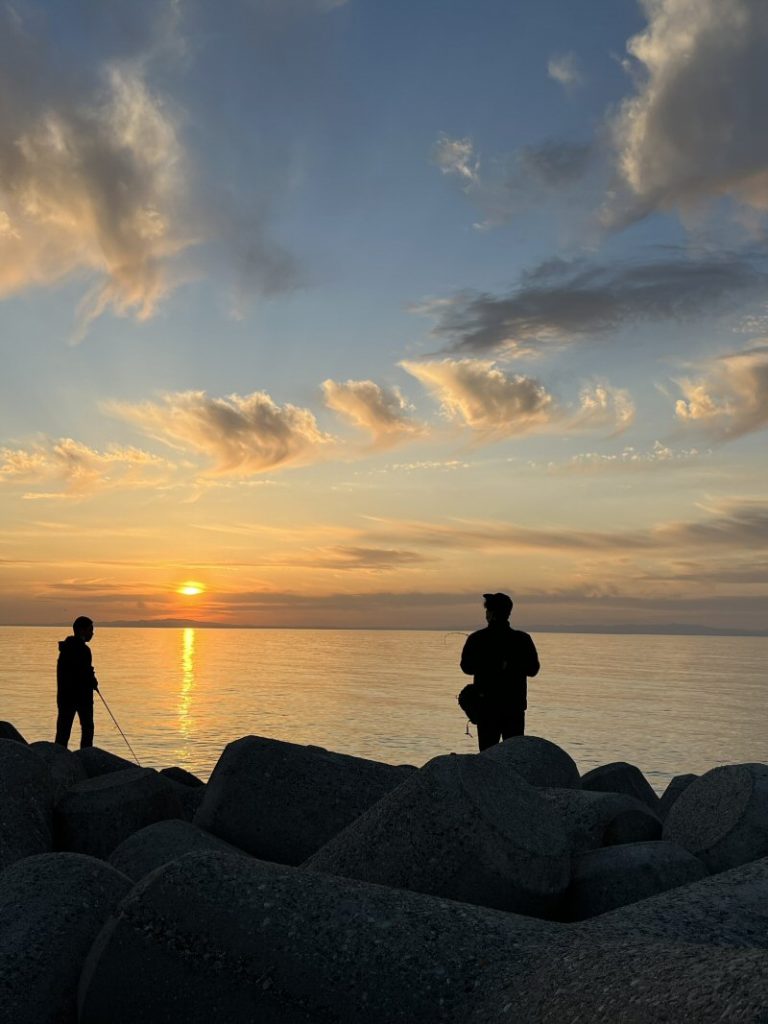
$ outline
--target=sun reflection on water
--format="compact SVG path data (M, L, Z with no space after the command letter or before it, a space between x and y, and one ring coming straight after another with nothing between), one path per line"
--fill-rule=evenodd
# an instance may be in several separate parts
M182 630L182 648L181 657L182 677L178 708L179 730L180 734L185 740L189 740L194 730L194 720L191 714L192 699L195 682L195 652L196 632L194 628L187 627Z

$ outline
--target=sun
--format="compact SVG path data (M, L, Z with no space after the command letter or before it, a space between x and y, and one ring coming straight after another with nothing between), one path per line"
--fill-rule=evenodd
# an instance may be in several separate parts
M196 596L205 592L205 586L201 583L194 581L186 581L177 588L176 593L185 596Z

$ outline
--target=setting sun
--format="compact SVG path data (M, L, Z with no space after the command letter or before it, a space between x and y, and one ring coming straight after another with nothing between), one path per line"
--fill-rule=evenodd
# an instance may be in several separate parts
M187 581L178 587L176 592L181 595L188 596L197 596L205 591L204 585L200 583L192 581Z

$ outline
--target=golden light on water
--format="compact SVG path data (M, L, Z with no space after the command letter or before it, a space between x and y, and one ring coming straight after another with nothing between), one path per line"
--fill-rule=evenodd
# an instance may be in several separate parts
M188 596L196 596L205 592L205 586L201 583L194 581L186 581L178 587L176 592L181 595Z

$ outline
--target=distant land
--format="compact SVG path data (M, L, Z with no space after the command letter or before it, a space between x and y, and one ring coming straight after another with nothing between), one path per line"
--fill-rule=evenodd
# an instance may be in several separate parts
M744 630L726 627L711 627L680 623L671 623L663 626L645 625L605 626L599 625L572 625L538 626L527 624L526 629L533 633L565 633L619 635L667 635L761 637L768 636L768 630ZM97 621L98 628L180 628L215 629L332 629L358 631L400 630L404 631L455 632L457 627L436 627L431 629L423 627L355 627L343 626L333 627L322 625L303 624L299 626L263 626L252 624L237 624L214 622L206 622L189 619L163 618L165 619ZM70 628L69 623L46 623L38 626ZM18 624L29 628L35 624Z

